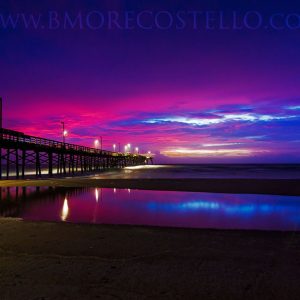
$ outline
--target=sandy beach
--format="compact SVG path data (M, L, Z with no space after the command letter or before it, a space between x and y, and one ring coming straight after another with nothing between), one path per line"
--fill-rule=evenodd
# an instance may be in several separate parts
M66 224L58 223L35 223L12 219L0 219L1 228L0 251L1 260L0 277L1 299L174 299L298 299L300 291L299 281L300 273L300 233L282 232L205 230L158 228L144 227Z
M1 299L156 299L298 299L300 292L299 280L300 276L300 232L237 230L190 229L119 225L97 225L41 222L27 222L14 218L0 218L0 277ZM90 187L106 187L154 190L211 192L216 193L242 193L284 195L300 195L300 180L288 179L130 179L76 177L64 178L18 180L5 180L0 182L0 187L25 186Z

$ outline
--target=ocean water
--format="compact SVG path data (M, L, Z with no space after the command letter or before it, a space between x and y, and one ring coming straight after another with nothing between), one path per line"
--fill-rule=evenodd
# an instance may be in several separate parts
M300 179L300 165L296 164L219 164L207 164L195 165L189 164L191 165L153 165L130 167L126 167L125 169L103 173L95 176L97 178L128 178L126 179L135 178L179 178L247 178L276 179Z
M143 166L127 167L123 169L116 169L105 171L94 172L84 175L84 177L89 176L93 178L114 178L118 179L157 178L195 178L250 178L273 179L300 179L300 164L197 164L179 165L147 165ZM29 178L35 178L35 171L33 168L26 170L26 176ZM47 177L48 171L47 169L42 169L42 177ZM11 171L11 177L13 178L16 174ZM3 170L2 174L5 179L5 171ZM54 178L56 175L56 170L54 170ZM82 176L79 172L76 176Z
M198 228L275 230L288 231L300 231L300 196L253 195L243 194L221 194L192 192L154 191L119 189L82 188L58 188L44 187L38 188L34 187L20 188L0 188L0 217L15 217L31 221L47 221L96 224L116 224L139 225L171 227Z

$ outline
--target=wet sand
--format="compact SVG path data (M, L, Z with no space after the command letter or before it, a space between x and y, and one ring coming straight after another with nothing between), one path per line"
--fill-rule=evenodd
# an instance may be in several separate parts
M25 222L14 219L0 219L0 279L1 299L166 299L299 299L300 291L300 233L284 232L234 231L157 228L145 227L65 224L61 223L39 223Z
M24 222L16 219L0 219L0 279L1 299L164 299L298 299L300 294L300 233L255 231L189 229L124 226ZM74 187L109 187L139 189L207 192L300 195L300 180L248 179L94 179L89 177L71 178L32 180L9 180L0 181L0 187L11 186L51 186Z
M204 192L219 193L234 193L282 195L300 195L300 179L210 179L208 178L194 179L115 179L111 178L107 179L86 177L75 177L71 178L62 178L42 179L38 180L34 179L22 180L6 180L0 181L0 187L19 186L50 186L73 187L88 187L111 188L125 188L151 190L182 191Z

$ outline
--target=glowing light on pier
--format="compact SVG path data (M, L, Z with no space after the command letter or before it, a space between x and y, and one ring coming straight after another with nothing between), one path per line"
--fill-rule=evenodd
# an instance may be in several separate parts
M116 144L113 144L113 150L115 153L116 149Z
M65 128L65 122L62 121L61 123L62 127L62 134L63 142L65 145L66 137L68 134L68 132Z
M64 200L61 216L61 220L64 221L66 221L67 218L69 213L68 201L66 197Z
M103 140L102 136L100 136L100 140L98 139L97 138L94 142L94 146L97 150L99 147L101 151L102 149Z
M139 151L139 148L137 147L136 146L135 151L138 155Z

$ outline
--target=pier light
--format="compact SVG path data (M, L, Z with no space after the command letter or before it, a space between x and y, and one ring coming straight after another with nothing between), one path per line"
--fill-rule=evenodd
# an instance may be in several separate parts
M139 148L137 146L135 149L136 153L139 153Z
M127 150L130 154L131 150L131 144L129 142L127 145Z
M125 153L126 153L128 149L128 145L125 145L124 147Z
M62 135L64 145L65 143L65 139L68 134L68 132L65 128L65 122L61 122L62 128Z
M115 153L116 150L116 144L113 144L113 149Z
M98 139L94 141L95 148L98 148L100 143Z
M151 151L148 151L148 154L151 154Z

